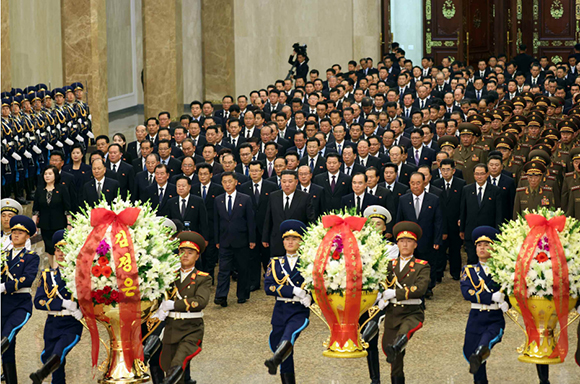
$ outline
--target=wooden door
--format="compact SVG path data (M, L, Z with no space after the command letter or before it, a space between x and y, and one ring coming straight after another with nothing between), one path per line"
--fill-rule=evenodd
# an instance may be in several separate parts
M438 65L444 57L450 57L451 61L458 60L463 60L464 55L463 4L463 0L425 0L424 16L425 20L424 29L425 38L424 49L424 55L434 57L434 62Z
M555 65L563 61L567 63L567 58L569 54L573 53L573 47L576 43L580 33L580 1L576 0L534 0L532 1L524 1L524 7L531 8L532 19L533 21L531 34L532 40L532 50L531 54L536 57L547 56Z
M390 21L390 17L391 11L390 6L391 0L382 0L381 3L381 21L382 19L380 40L381 48L381 58L384 58L390 51L390 46L392 42L391 26Z
M471 65L476 67L478 60L486 60L491 56L495 54L495 38L494 31L495 9L495 4L493 0L464 0L464 10L465 49L466 65Z

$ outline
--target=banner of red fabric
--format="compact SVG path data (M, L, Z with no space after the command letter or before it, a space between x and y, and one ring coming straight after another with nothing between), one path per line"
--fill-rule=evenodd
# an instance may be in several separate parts
M335 215L328 215L321 218L324 228L330 228L319 247L313 269L313 284L319 306L331 329L329 347L338 342L339 347L343 347L350 339L354 344L358 344L358 322L360 311L360 303L362 292L362 264L357 242L352 231L360 231L366 222L366 218L356 217L350 217L343 219ZM345 292L345 308L338 311L338 318L334 313L327 295L327 288L324 282L324 272L331 253L330 250L332 242L336 235L340 235L344 244L343 255L345 262L347 281Z
M569 301L569 285L568 270L564 251L558 235L565 227L566 216L558 216L548 220L543 216L535 214L529 214L525 217L531 229L526 238L518 256L516 263L514 286L514 294L520 308L530 342L535 341L539 345L540 336L530 311L527 306L527 290L526 277L533 259L537 243L544 234L548 237L553 275L553 296L560 327L560 336L557 343L557 347L550 357L558 356L563 362L568 352L567 321Z
M140 208L127 208L118 215L111 211L104 208L96 208L91 211L90 218L93 229L89 235L77 257L76 276L78 302L90 332L92 348L91 353L93 368L98 364L99 344L99 339L91 293L92 289L91 282L91 268L97 247L105 235L108 226L112 224L112 239L122 230L127 231L128 227L134 223L140 212ZM133 245L128 233L127 237L130 242L129 253L133 262L131 270L135 276L134 281L137 287L136 294L128 298L124 294L120 304L121 324L128 324L128 327L122 327L122 339L125 361L132 366L133 358L143 358L140 329L140 297L138 289L138 273L133 252ZM118 267L118 259L124 255L118 255L119 249L113 244L113 254L115 263ZM123 286L120 280L117 272L119 288ZM134 321L137 312L139 316L139 322ZM135 326L139 330L133 330ZM128 339L124 339L128 333ZM128 369L133 368L128 365Z

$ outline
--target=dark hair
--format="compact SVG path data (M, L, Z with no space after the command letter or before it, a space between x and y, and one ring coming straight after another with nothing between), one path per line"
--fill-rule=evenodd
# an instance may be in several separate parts
M123 154L125 153L124 149L120 144L114 143L109 146L109 150L113 147L117 147L122 155Z
M489 172L487 164L483 163L479 163L474 166L473 170L476 170L474 169L480 167L484 168L484 169L486 173Z
M237 182L238 179L237 174L234 172L223 172L221 175L220 180L224 181L223 180L224 177L229 176L233 177Z
M326 155L326 159L328 160L330 158L336 158L340 163L342 159L341 156L336 152L331 152Z
M49 157L55 156L55 155L61 158L62 162L63 161L65 160L65 156L63 152L61 151L52 151L51 156ZM104 158L104 153L103 156ZM102 154L102 151L101 152Z
M163 168L167 174L168 172L169 174L169 169L167 165L163 164L158 164L155 168L155 170Z
M440 164L441 166L445 165L449 165L453 168L457 167L455 162L454 159L448 158L445 159L443 159Z
M375 166L372 166L368 167L365 171L365 175L367 171L372 171L374 172L376 177L380 176L379 175L379 172L377 168Z
M170 147L168 148L171 148L171 144L169 140L160 140L158 145L158 149L160 145L162 144L166 144Z
M255 167L255 165L259 165L261 170L265 169L264 168L264 164L260 161L256 160L252 160L249 164L248 167L250 167L254 165Z
M44 185L46 185L46 183L44 181L44 176L47 170L52 170L54 174L55 178L54 184L55 186L59 184L60 184L61 177L60 172L59 172L57 167L52 165L48 165L42 172L42 180Z
M175 183L176 185L179 180L186 180L188 185L191 185L191 179L189 177L182 175L183 176L179 176L176 180Z
M197 167L197 172L198 174L201 169L207 169L211 175L212 173L213 175L213 166L210 164L204 162L204 163L199 164Z
M100 135L96 137L95 142L95 143L100 140L103 139L107 142L105 143L109 143L110 141L109 137L106 135Z
M395 163L389 162L387 163L386 163L383 169L383 173L387 168L393 168L395 171L395 173L398 169L397 165L393 164Z
M165 114L166 116L167 114L167 118L170 119L171 117L170 113L167 111L163 111L158 114L158 118Z
M425 181L425 175L424 175L421 173L417 171L413 171L415 172L412 172L411 177L414 175L420 175L423 181Z
M298 179L297 172L292 170L283 170L280 175L280 178L285 175L291 175L296 179Z
M100 150L94 150L89 156L89 162L92 163L92 160L93 156L97 155L98 156L102 159L104 158L104 153ZM54 156L55 152L52 152L52 156L53 154ZM58 155L58 152L56 152L57 153Z
M113 136L113 140L115 137L119 137L123 140L122 141L126 143L127 141L125 135L122 133L115 133Z

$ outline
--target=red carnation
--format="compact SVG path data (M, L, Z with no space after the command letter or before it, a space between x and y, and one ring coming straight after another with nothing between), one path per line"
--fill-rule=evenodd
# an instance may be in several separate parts
M115 290L114 289L111 293L111 296L110 296L113 301L118 302L119 300L119 292Z
M106 257L102 256L98 258L98 264L101 266L106 266L109 262L109 261Z
M101 267L97 265L96 265L92 267L92 274L97 277L100 277L102 273Z
M101 295L102 296L97 296L96 300L98 304L101 304L105 302L105 300L103 296Z
M539 263L543 263L549 260L549 258L545 252L541 252L535 257L538 262Z
M111 276L112 270L107 264L106 266L102 267L102 274L107 278L109 278Z
M112 290L110 286L105 286L103 290L104 294L109 294L111 291Z
M339 260L340 258L340 253L338 251L334 251L332 255L332 258L335 260Z

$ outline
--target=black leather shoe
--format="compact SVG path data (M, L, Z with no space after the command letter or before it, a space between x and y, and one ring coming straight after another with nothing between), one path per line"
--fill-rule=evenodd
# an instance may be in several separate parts
M378 335L379 331L379 329L378 322L374 320L370 320L365 326L361 335L362 340L363 340L368 343L369 341Z
M425 298L428 299L432 299L433 295L433 291L430 289L429 288L425 294Z
M408 340L406 335L401 335L395 339L394 344L386 346L385 351L387 358L387 362L393 364L396 359L401 352L405 349Z
M4 375L6 380L6 384L8 384L17 383L17 375L16 364L14 363L3 363L2 366Z
M405 384L405 378L404 376L400 377L397 377L391 376L391 380L392 384Z
M281 373L281 378L282 384L296 384L295 375L294 373Z
M184 373L184 372L181 366L172 366L166 374L166 376L162 384L176 384L182 377Z
M268 367L268 373L275 376L278 366L292 353L293 347L292 343L288 340L283 340L278 346L274 354L270 359L266 360L264 364Z
M460 276L452 276L452 279L455 281L459 281L460 280Z
M30 378L34 384L42 384L43 380L60 367L61 363L60 357L55 354L50 356L45 364L37 371L30 374Z
M371 384L380 384L380 368L379 355L378 350L372 350L371 349L367 350L367 354L368 352L367 358L367 362Z
M225 298L216 298L215 297L214 302L216 305L221 305L223 307L227 307L227 299Z
M536 364L536 366L538 377L540 381L540 384L550 384L549 377L549 365L544 365Z
M156 335L150 335L146 340L143 348L144 354L144 361L143 361L145 365L148 365L150 358L155 354L157 350L161 347L162 343L161 339Z
M237 302L239 304L243 304L247 302L247 299L238 299Z
M163 382L164 378L164 373L160 366L151 366L150 368L150 372L151 380L153 384L160 384Z
M482 364L488 359L490 355L490 349L486 346L479 346L473 354L469 357L470 369L470 373L473 374L477 373Z
M260 286L259 285L257 286L252 286L250 287L250 291L253 292L260 290Z

